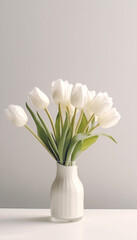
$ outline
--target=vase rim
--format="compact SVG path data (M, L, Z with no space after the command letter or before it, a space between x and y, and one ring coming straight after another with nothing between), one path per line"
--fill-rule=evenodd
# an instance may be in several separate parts
M72 166L66 166L61 164L57 162L57 166L64 168L77 168L77 164Z

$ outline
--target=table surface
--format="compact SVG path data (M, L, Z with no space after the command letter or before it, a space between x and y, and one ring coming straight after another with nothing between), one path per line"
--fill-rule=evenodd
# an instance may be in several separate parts
M54 240L52 239L59 240L89 240L87 239L94 240L137 240L137 210L122 210L88 209L84 210L84 217L78 222L60 223L62 222L53 222L50 216L50 209L0 209L0 240L19 240L34 239L41 240L45 239Z

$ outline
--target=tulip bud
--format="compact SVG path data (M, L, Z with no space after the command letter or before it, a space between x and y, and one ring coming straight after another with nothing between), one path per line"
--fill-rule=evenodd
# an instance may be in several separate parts
M91 112L92 112L96 115L98 116L99 115L108 110L112 107L113 104L112 99L111 97L108 97L108 94L106 92L104 93L101 92L97 94L93 99L93 100L90 101L88 105Z
M49 99L48 98L39 88L35 87L34 88L30 93L29 91L28 96L33 105L37 108L41 110L42 110L48 107L49 103Z
M51 95L54 102L58 104L61 103L63 103L65 92L65 88L64 81L62 79L58 79L58 80L52 82L51 87Z
M58 104L62 104L65 107L69 105L70 103L70 96L73 85L68 83L68 81L63 81L62 79L58 79L58 80L52 82L51 87L51 95L54 102Z
M100 116L99 114L98 121L98 122L102 128L108 128L112 127L118 123L121 117L119 113L117 112L116 108L112 108L102 114Z
M77 108L83 110L87 103L88 95L88 89L86 85L83 85L79 83L78 83L74 86L73 87L71 93L70 100L72 105L76 107L74 108Z
M24 110L21 106L15 105L8 105L10 106L6 109L5 110L6 115L9 120L15 125L18 127L22 127L27 123L28 119L28 118Z

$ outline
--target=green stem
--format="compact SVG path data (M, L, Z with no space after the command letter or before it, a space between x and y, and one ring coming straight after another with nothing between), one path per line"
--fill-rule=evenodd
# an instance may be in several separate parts
M95 127L91 129L88 133L90 133L101 124L98 123Z
M68 106L66 107L67 111L67 112L69 116L69 124L70 122L70 114Z
M55 128L53 122L53 121L49 112L47 108L45 108L45 112L46 112L50 121L54 134L54 135L56 139L56 133Z
M74 129L76 116L77 108L75 108L73 119L72 126L72 138L74 135Z
M95 114L92 114L85 127L83 131L83 132L86 131L87 128L92 119L93 119L94 115Z
M28 125L24 125L24 127L26 127L33 135L43 146L50 154L55 160L56 160L54 156L49 150L39 137L31 130L33 129L30 129Z
M76 136L81 120L82 120L83 113L83 110L81 110L80 116L76 126L75 133Z
M59 106L59 111L61 119L61 125L63 129L63 120L61 108L60 102L58 106Z

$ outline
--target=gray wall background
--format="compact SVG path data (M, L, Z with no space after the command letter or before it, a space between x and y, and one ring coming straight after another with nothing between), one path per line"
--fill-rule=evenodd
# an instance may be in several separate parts
M85 208L137 208L137 137L136 133L137 123L137 35L137 0L56 0L0 0L0 86L1 130L0 135L1 139L0 146L1 150L0 167L0 207L49 208L49 199L50 187L54 179L56 171L56 165L54 161L39 143L23 128L16 128L7 121L3 111L10 103L22 105L25 109L25 102L27 99L27 94L35 85L42 89L50 98L50 90L51 82L59 78L66 79L73 83L80 82L87 84L90 90L103 91L107 91L113 98L114 104L120 113L122 118L118 125L105 131L106 133L110 134L118 140L117 145L106 138L100 138L97 143L80 156L78 163L79 175L85 187ZM56 106L51 102L49 109L55 118ZM29 115L29 125L34 129L36 129ZM43 112L43 117L47 117Z

